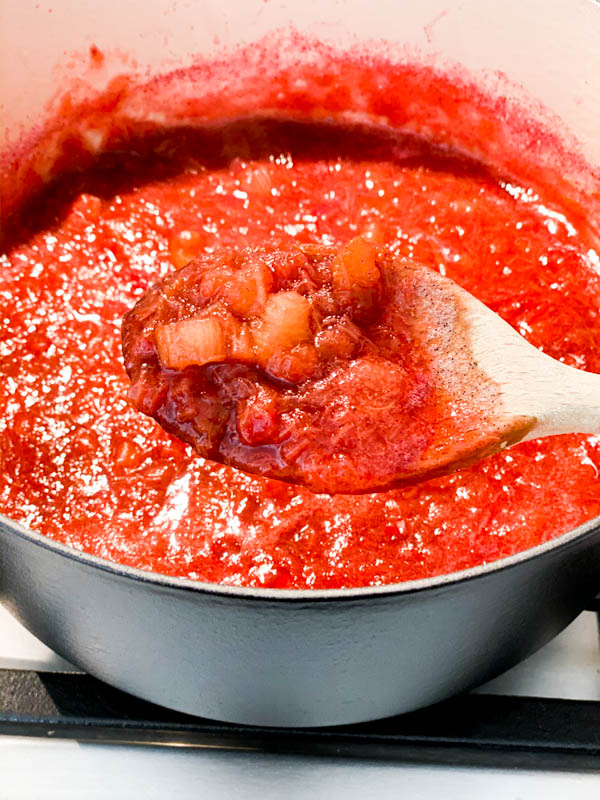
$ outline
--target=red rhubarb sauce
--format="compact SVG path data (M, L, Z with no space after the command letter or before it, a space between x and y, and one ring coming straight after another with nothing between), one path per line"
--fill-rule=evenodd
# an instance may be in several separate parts
M600 373L600 262L574 217L547 197L447 148L410 134L365 124L269 120L265 118L149 134L127 149L99 156L96 165L63 177L25 212L0 263L0 507L3 514L69 546L133 567L215 583L276 588L335 588L386 584L461 570L527 549L600 514L600 437L571 435L524 443L450 476L377 494L325 495L209 462L131 405L121 351L121 319L150 286L199 255L279 241L287 244L340 246L357 236L370 238L398 256L413 259L452 278L491 307L536 346L571 365Z
M200 255L152 286L122 320L123 362L132 382L129 394L134 406L211 460L329 494L379 491L421 481L454 470L459 459L463 465L502 448L502 432L486 412L498 402L492 381L472 366L472 357L460 350L467 343L450 282L426 266L396 256L364 236L355 237L340 247L283 242ZM449 376L445 364L454 364Z

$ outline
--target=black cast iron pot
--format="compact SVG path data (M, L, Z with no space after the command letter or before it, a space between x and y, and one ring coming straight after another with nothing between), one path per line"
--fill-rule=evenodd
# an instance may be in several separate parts
M188 713L232 722L281 726L311 726L351 723L402 713L440 700L490 679L536 650L567 625L600 587L600 518L519 555L462 572L380 588L315 591L260 590L226 587L166 577L117 565L63 546L0 515L0 599L29 630L58 653L91 674L134 695Z

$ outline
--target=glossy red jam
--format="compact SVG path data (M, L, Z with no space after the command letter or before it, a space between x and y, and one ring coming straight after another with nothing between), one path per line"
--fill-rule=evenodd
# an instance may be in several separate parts
M0 260L0 506L4 514L66 544L131 566L200 580L247 586L332 588L382 584L450 572L521 551L600 514L600 437L570 436L525 443L456 474L404 489L374 495L324 496L205 461L128 404L128 380L120 354L120 319L149 286L199 253L278 240L334 246L362 233L453 278L509 321L525 337L552 356L584 369L600 372L600 261L571 214L529 188L493 174L481 165L414 137L374 128L255 120L201 131L185 130L142 142L132 154L104 155L95 168L66 178L28 212L11 248Z

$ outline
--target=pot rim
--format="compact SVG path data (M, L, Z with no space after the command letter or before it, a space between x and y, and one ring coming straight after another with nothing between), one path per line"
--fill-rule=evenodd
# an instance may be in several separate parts
M336 589L284 589L245 587L197 581L189 578L168 576L114 562L71 547L32 530L0 513L0 533L4 529L36 546L89 567L101 570L117 577L128 579L162 588L215 596L230 599L240 599L276 602L300 602L307 604L324 601L365 599L384 596L408 595L436 589L441 589L518 566L523 563L564 548L568 548L574 541L600 533L600 516L594 517L571 530L518 553L470 568L425 578L384 585Z

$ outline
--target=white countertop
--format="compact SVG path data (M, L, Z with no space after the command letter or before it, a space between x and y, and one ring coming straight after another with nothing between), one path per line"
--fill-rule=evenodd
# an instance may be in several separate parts
M0 737L1 800L66 800L70 798L93 800L97 798L160 800L168 798L203 800L274 800L304 798L315 800L399 800L404 797L413 800L577 800L597 800L600 796L600 775L575 773L422 766L382 762L199 750L120 747L16 739Z

